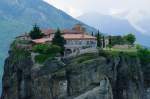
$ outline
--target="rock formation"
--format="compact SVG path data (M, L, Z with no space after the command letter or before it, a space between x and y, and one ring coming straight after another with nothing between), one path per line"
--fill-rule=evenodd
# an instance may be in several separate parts
M19 51L10 50L9 55L5 62L4 74L3 79L3 89L1 99L144 99L144 95L143 76L141 69L140 61L136 55L129 55L125 53L119 53L115 55L106 53L94 53L81 55L73 58L60 60L54 59L47 60L46 62L41 65L38 65L33 62L31 52L25 50L18 52Z

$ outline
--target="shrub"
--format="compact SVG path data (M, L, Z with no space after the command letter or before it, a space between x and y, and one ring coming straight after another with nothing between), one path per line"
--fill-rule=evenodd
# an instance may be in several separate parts
M42 63L46 61L49 57L48 55L41 54L36 56L35 57L35 62L40 63Z
M35 62L42 63L46 61L47 59L55 57L59 52L60 54L61 48L60 47L56 45L46 44L37 44L39 45L35 45L33 48L33 51L38 53L40 54L35 57Z
M124 36L124 38L127 42L128 43L132 45L133 45L136 40L136 39L135 35L131 34L127 34L129 35Z
M44 44L37 44L39 45L35 45L32 50L35 52L42 54L46 54L47 51L50 45Z
M55 54L59 53L61 50L61 48L60 47L56 45L46 44L40 44L36 45L33 47L33 51L41 54L49 54L47 55Z
M138 55L143 65L144 64L145 65L150 63L150 50L145 48L139 48L138 51Z

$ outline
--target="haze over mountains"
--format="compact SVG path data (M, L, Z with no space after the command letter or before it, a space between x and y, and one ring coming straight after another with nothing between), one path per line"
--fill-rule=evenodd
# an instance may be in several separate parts
M137 42L141 44L146 46L150 46L150 35L147 35L143 33L133 25L126 19L121 19L123 18L116 17L109 15L105 15L94 12L90 13L87 13L82 15L77 18L78 19L83 22L94 27L98 29L102 32L107 34L116 35L123 35L129 33L133 33L135 34L137 38ZM146 21L139 21L142 22L136 25L142 28L146 31L146 30L150 32L148 27L149 27L150 23L149 25L148 21L149 23L148 18L146 23Z

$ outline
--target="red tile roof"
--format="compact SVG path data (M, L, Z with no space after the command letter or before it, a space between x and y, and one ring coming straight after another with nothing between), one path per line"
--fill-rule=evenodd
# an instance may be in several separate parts
M72 30L65 29L60 31L62 32L60 33L67 34L79 34L83 32ZM53 34L58 30L50 29L46 29L42 30L42 34L43 33L46 35Z
M97 38L86 34L64 34L63 37L67 40L82 40L91 39L95 39Z
M86 33L79 31L75 30L71 30L65 29L60 31L63 33L63 37L67 40L92 40L90 39L95 40L96 40L96 37L89 35ZM40 43L44 43L48 41L52 41L52 37L48 38L45 37L45 38L38 39L34 40L32 40L33 42L39 44ZM57 31L53 29L44 29L46 30L42 30L42 32L46 35L53 34Z
M39 39L36 39L31 41L37 44L39 44L47 42L51 42L52 40L52 38L43 38Z

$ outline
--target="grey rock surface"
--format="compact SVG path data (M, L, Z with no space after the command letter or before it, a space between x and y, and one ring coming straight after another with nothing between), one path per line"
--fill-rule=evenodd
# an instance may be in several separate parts
M75 58L69 59L66 61L66 65L64 66L63 62L56 60L52 60L48 61L42 66L38 68L34 68L34 65L31 58L31 54L23 58L19 59L14 62L15 58L15 52L12 52L6 60L5 63L5 72L3 78L3 90L2 94L1 99L144 99L144 91L143 76L141 71L141 67L138 58L121 53L115 56L110 56L94 54L95 53L89 54L81 55ZM91 58L87 58L88 55Z

